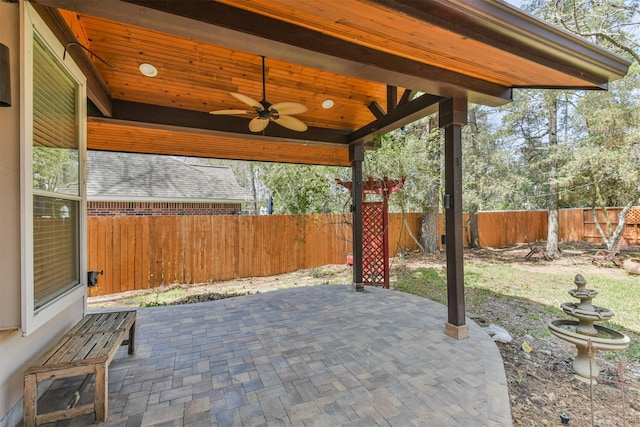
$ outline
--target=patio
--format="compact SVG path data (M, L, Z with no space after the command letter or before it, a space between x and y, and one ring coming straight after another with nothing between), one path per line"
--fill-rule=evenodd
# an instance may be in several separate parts
M442 324L447 314L445 306L409 294L369 287L363 292L353 292L350 286L329 285L285 290L197 304L138 309L136 354L130 357L123 346L109 369L109 418L105 425L220 426L338 426L497 426L512 425L506 380L501 357L492 339L470 320L470 339L456 340L444 335ZM45 395L41 404L63 402L75 391L74 384L57 381ZM84 416L57 425L82 426L92 423L92 416Z

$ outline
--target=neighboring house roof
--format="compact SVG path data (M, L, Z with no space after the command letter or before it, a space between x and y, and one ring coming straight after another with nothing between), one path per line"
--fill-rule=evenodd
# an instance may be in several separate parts
M230 167L189 164L169 156L100 151L87 151L87 198L91 201L161 201L239 203L252 199L250 192L239 185Z

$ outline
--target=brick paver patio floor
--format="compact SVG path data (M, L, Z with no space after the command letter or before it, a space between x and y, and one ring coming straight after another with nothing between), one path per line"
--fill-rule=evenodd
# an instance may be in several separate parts
M469 320L470 338L458 341L445 336L446 307L425 299L396 291L374 288L358 294L348 286L327 285L284 290L197 304L138 309L136 353L131 357L121 348L109 369L109 409L107 426L453 426L512 426L507 384L501 357L495 343L479 326ZM42 399L59 400L75 384L58 380ZM57 425L82 426L92 424L93 416L83 416Z

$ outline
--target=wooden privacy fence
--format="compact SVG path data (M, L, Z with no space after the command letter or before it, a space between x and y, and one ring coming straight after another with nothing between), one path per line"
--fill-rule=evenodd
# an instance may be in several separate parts
M478 222L480 245L484 247L500 247L530 241L547 240L548 222L548 211L544 210L537 211L502 211L482 212L478 213ZM559 214L559 241L569 242L582 240L593 243L603 243L594 223L591 209L577 208L573 209L560 209ZM640 207L634 207L627 213L623 233L626 243L636 245L640 243ZM607 212L613 227L617 226L619 214L623 208L608 208ZM468 215L464 214L463 221L465 225L465 245L468 244L469 237L468 228ZM598 210L597 214L598 220L602 226L606 230L604 214Z
M141 289L150 289L160 285L179 283L199 283L232 279L240 277L267 276L330 264L344 263L351 248L350 216L334 215L311 215L305 216L272 215L268 216L200 216L94 217L88 218L88 270L104 270L97 287L89 290L91 296ZM416 245L407 232L401 214L390 214L389 230L391 254L395 256L399 249L417 249ZM415 235L419 236L420 214L408 214L406 220Z
M625 227L622 234L625 239L625 243L636 245L640 244L640 207L632 207L627 213L625 219ZM594 221L591 209L584 209L583 216L583 239L590 242L594 242L598 243L602 242L602 238L598 232ZM614 230L618 223L618 216L623 208L607 208L607 214ZM605 217L603 211L596 210L598 220L606 234Z
M88 217L88 270L104 270L104 275L99 277L99 286L90 290L90 295L101 295L129 290L148 289L161 285L177 283L197 283L226 280L242 277L267 276L325 265L343 263L351 249L350 216L334 215L313 215L303 216L272 215L268 216L198 216ZM495 211L478 213L478 220L480 244L484 247L500 247L528 241L546 240L548 211ZM602 242L593 222L591 209L560 209L559 220L559 240ZM399 250L414 250L418 247L406 230L401 214L390 214L389 235L390 252L394 257ZM640 231L640 208L635 208L629 212L623 236L628 244L638 244ZM416 238L420 236L420 214L406 214L406 221ZM610 218L615 228L620 208L609 208ZM465 245L468 245L468 217L465 213ZM440 219L440 234L444 233L442 213ZM605 218L598 212L601 223Z
M478 215L478 231L481 246L488 247L499 247L527 241L534 241L542 238L546 238L547 222L547 211L496 211L494 212L480 212ZM468 233L465 234L468 239Z

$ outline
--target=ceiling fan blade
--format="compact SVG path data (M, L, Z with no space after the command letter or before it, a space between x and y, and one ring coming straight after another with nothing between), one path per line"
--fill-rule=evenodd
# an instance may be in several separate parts
M277 110L279 114L289 115L302 114L308 110L305 105L293 102L280 102L273 104L270 108Z
M260 110L264 109L263 105L259 102L248 96L239 93L231 92L230 94L236 98L237 99L246 104L256 108Z
M280 115L278 119L271 118L273 121L282 126L291 130L302 132L306 131L308 128L306 124L300 120L292 116Z
M256 117L249 122L249 130L252 132L260 132L264 130L267 126L269 122L269 120L267 119L263 119L259 117Z
M241 110L233 109L230 109L226 110L222 110L210 111L210 114L219 115L231 115L250 114L256 114L256 112L254 111Z

